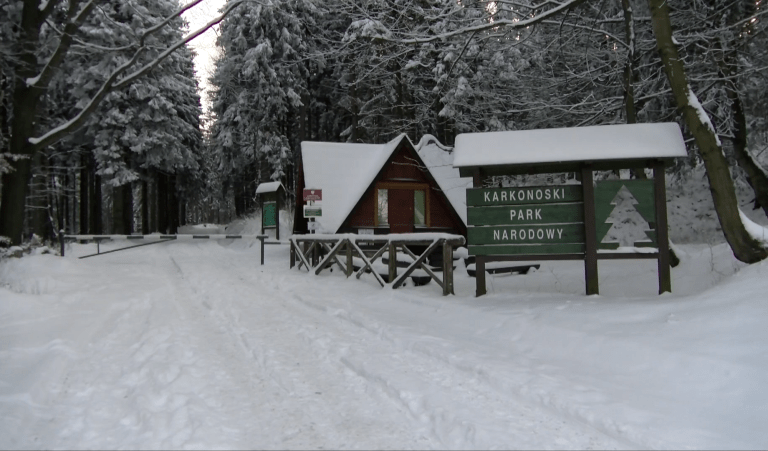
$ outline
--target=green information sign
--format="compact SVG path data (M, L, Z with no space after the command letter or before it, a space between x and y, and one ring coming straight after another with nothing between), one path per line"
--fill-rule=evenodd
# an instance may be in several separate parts
M600 249L618 248L618 243L601 243L613 224L607 220L616 206L614 200L621 189L626 188L630 193L633 199L632 206L648 224L649 228L645 233L650 241L640 241L633 243L634 247L657 247L655 228L655 207L654 180L603 180L595 183L595 206L596 238Z
M262 219L263 223L263 227L276 227L276 202L265 202L263 206Z
M585 251L585 244L581 243L571 243L543 244L514 245L468 245L468 251L469 255L481 256L494 255L532 255L555 254L583 254Z
M582 200L582 191L580 185L562 185L557 186L516 187L502 188L483 188L467 189L466 193L467 199L467 205L471 207L505 205L514 205L535 204L552 203L573 202Z
M516 225L570 223L584 223L583 203L579 202L574 203L552 204L532 204L517 206L495 206L468 208L467 217L469 226L494 225Z
M585 243L584 224L547 224L545 225L515 225L480 227L468 227L468 242L474 245L495 244L526 244L549 243Z
M584 210L582 189L580 185L562 185L556 186L517 187L511 188L479 188L467 190L468 249L470 255L509 255L565 253L583 253L585 246Z

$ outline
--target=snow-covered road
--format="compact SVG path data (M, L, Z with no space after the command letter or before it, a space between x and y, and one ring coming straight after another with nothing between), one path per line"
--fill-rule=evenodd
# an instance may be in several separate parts
M696 408L740 408L746 395L756 403L766 399L764 389L747 387L747 394L722 384L762 383L767 377L730 355L718 360L664 348L676 318L669 305L652 305L644 310L637 302L619 305L597 322L606 301L566 294L522 296L522 303L510 305L507 298L490 296L482 303L469 296L441 297L436 286L382 289L372 280L346 280L336 272L317 276L288 269L285 246L267 247L267 266L258 266L258 249L243 242L182 242L158 245L81 260L40 255L0 267L2 306L0 313L0 444L4 448L465 448L618 448L738 446L758 443L765 433L737 438L709 428L717 412L687 416L692 398ZM763 405L755 405L730 426L750 431L767 417ZM667 379L683 367L692 372L676 382ZM726 376L702 376L697 370L723 372Z

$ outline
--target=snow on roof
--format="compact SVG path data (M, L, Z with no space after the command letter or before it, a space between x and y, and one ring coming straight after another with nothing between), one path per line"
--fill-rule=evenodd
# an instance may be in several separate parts
M281 182L277 181L269 182L259 184L256 190L256 194L269 193L275 192L282 187Z
M459 170L453 167L454 154L448 152L449 149L443 145L432 135L424 135L416 147L417 152L430 172L444 194L464 223L467 224L466 188L471 188L474 184L472 178L466 177L462 178L459 174Z
M326 142L301 142L305 184L307 189L321 189L323 201L318 202L322 207L322 216L314 220L319 223L321 228L317 233L335 233L363 195L387 160L403 139L407 139L404 133L385 144L330 143Z
M521 165L539 163L633 159L685 157L687 153L681 131L677 123L634 124L606 125L584 127L460 134L456 137L454 167L505 165Z

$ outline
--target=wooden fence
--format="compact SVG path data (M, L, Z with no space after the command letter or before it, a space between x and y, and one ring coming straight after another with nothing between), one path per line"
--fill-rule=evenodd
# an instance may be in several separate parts
M291 237L290 268L295 267L298 260L298 269L304 267L317 275L336 264L348 278L353 274L358 280L364 273L370 273L382 287L391 284L392 288L399 288L416 269L421 269L442 288L443 295L454 294L453 273L453 248L465 245L465 238L460 235L425 233L414 233L410 234L366 235L347 234L331 235L295 235ZM425 259L439 249L442 253L442 267L438 269L427 265ZM398 275L397 261L399 252L413 259L403 273ZM373 264L387 253L387 264L386 281ZM413 247L426 247L418 256L412 251ZM357 258L362 262L356 269L353 261ZM436 274L442 272L442 279Z

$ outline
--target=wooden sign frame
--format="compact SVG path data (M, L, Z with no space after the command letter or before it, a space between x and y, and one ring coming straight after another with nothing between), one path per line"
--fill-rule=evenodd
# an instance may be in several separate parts
M559 246L544 244L553 253L528 253L489 255L476 254L476 296L481 296L487 293L485 275L485 263L502 261L561 260L584 260L586 295L599 295L598 260L609 259L657 259L659 294L671 291L671 281L665 179L665 159L641 160L616 160L594 164L590 162L570 162L566 165L550 164L543 167L510 165L501 167L486 168L482 167L462 168L462 177L465 171L469 172L473 178L473 189L482 188L482 180L489 175L507 175L567 172L575 171L581 174L581 192L584 227L584 243L582 248L576 245ZM595 194L593 170L613 170L630 168L649 168L653 170L654 222L656 233L657 252L640 253L622 252L598 253L598 244L596 217ZM526 188L511 188L507 191L523 192ZM476 234L468 229L468 236ZM470 238L467 243L472 246Z

